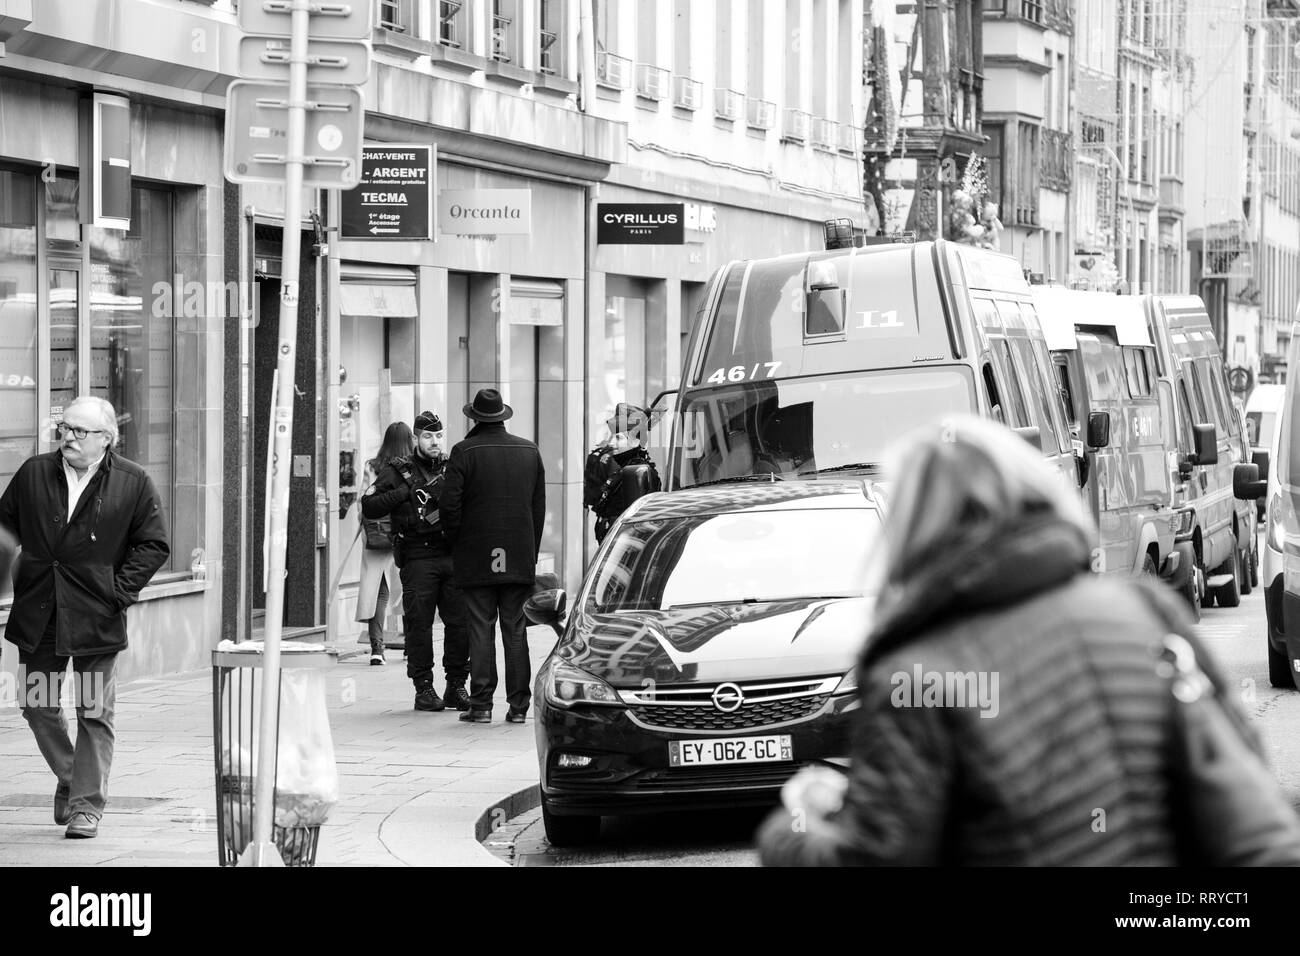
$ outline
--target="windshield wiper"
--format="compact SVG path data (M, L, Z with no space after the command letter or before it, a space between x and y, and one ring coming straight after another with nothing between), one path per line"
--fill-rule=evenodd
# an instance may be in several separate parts
M740 476L726 477L698 483L690 486L684 490L725 483L736 482L748 482L757 481L772 482L785 480L780 475L774 473L755 474Z
M825 468L816 469L812 471L798 473L797 477L814 477L820 475L854 470L874 474L880 472L880 464L871 462L851 463Z

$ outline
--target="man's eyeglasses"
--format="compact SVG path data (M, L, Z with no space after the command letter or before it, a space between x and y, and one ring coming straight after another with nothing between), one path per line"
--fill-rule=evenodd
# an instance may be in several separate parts
M70 434L79 440L83 440L90 434L104 434L105 430L76 427L61 423L58 426L59 433L63 438Z

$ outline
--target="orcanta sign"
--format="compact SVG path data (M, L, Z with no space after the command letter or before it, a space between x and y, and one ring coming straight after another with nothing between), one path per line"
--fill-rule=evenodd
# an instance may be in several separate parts
M439 193L438 205L439 229L444 234L467 235L527 235L531 233L531 189L465 189L461 190L444 190Z
M341 239L378 239L429 240L434 238L433 197L436 184L436 145L375 144L363 146L360 183L353 189L342 193Z

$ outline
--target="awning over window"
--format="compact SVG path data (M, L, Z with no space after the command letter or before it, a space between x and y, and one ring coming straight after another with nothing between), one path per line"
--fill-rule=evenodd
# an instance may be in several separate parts
M564 283L555 280L512 278L510 291L509 320L511 324L546 326L563 326Z
M350 317L413 318L418 316L416 293L416 272L409 268L370 264L345 262L340 265L339 311L341 315Z

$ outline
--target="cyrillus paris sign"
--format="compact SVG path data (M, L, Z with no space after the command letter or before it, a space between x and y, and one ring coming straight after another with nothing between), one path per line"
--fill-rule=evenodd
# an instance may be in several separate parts
M443 234L462 235L526 235L531 233L531 191L527 189L469 189L465 190L442 190L438 200L439 228Z
M597 205L597 244L684 244L685 209L683 203L648 204L642 203L621 204L601 203Z

